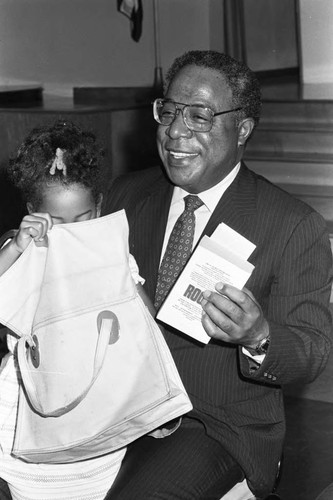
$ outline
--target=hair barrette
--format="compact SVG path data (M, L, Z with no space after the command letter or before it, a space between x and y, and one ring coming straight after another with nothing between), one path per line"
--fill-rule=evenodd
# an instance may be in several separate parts
M56 151L55 157L52 163L51 167L49 171L50 175L54 175L56 171L57 170L58 170L62 171L64 176L68 175L67 174L67 169L65 164L63 160L63 157L65 152L61 148L57 148Z

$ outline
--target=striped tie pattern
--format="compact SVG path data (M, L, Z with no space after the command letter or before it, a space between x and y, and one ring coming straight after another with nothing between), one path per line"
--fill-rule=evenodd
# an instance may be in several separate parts
M154 306L158 310L173 285L184 267L190 256L192 250L195 226L195 210L204 204L198 196L192 195L188 195L184 198L185 208L183 212L177 220L172 231L160 266L157 283Z

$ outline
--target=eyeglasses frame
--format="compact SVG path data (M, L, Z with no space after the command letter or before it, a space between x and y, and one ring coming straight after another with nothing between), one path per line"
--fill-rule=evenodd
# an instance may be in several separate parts
M161 98L157 98L152 102L153 106L153 114L155 121L160 125L169 127L174 122L180 111L184 122L187 128L192 131L205 133L210 131L213 125L213 118L216 116L226 114L233 112L242 110L242 107L235 108L230 110L215 112L209 107L199 104L187 104L174 101L170 99ZM193 106L208 110L211 114L211 120L209 129L204 131L197 131L190 128L186 121L184 114L184 109ZM170 102L174 104L176 109L175 115L172 121L168 124L163 124L157 119L158 115L156 110L157 108L157 103L160 102ZM178 105L183 106L181 109Z

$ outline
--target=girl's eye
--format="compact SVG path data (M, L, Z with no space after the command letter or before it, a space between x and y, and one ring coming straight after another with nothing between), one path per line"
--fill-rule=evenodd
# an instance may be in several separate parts
M89 211L81 215L76 218L76 222L78 222L92 219L93 218L93 214L91 210L89 210Z

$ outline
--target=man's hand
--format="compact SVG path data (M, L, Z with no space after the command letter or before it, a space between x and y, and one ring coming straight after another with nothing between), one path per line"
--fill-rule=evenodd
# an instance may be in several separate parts
M202 323L207 334L211 337L229 343L239 344L245 347L253 348L263 339L269 335L269 327L261 308L251 292L245 288L240 290L228 284L218 283L215 288L219 293L207 291L203 293L204 298L202 302L203 312Z

